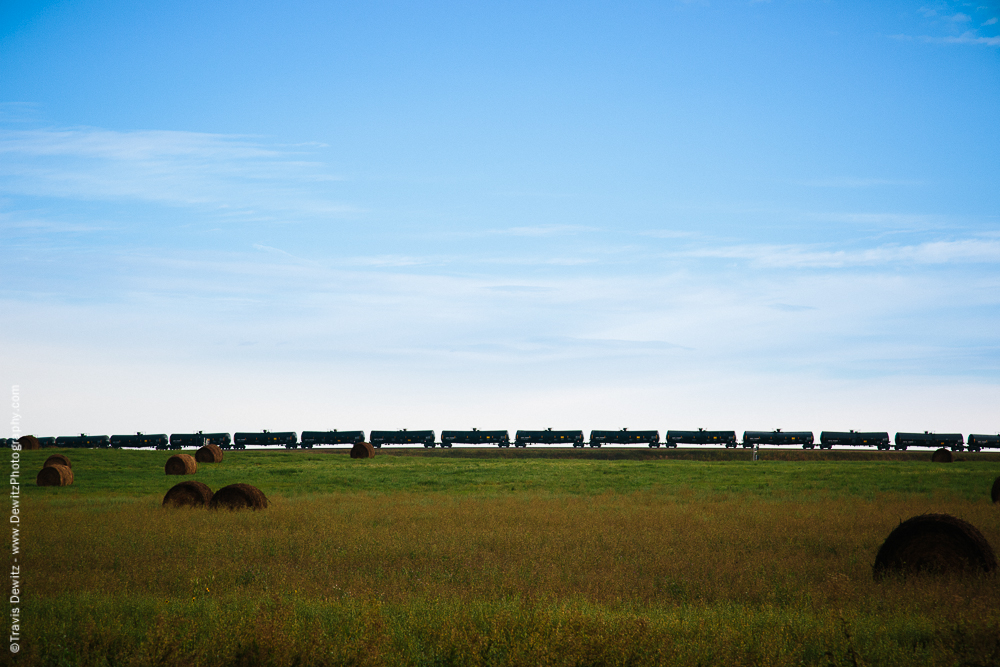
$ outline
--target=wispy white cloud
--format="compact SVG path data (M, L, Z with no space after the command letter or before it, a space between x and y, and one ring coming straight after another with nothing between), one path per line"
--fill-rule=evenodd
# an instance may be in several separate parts
M935 43L972 44L991 46L1000 46L1000 36L987 37L978 35L976 31L971 30L957 36L933 37L923 36L919 39L926 42Z
M697 236L696 232L681 230L660 229L658 230L649 230L640 232L640 235L654 238L669 239L689 239Z
M38 121L41 117L41 110L39 104L28 102L11 102L0 102L0 122L7 123L33 123Z
M598 231L596 227L573 225L543 225L541 226L518 226L500 229L486 230L483 234L490 235L494 235L528 237L547 237L565 235L572 235L589 232Z
M924 229L938 227L946 227L952 221L951 217L932 214L880 212L863 211L859 212L841 211L806 211L798 214L804 219L819 221L847 223L855 224Z
M882 186L916 186L925 184L921 181L900 179L868 178L844 177L837 178L813 179L802 181L802 185L813 187L844 188L864 188Z
M1000 46L1000 36L994 36L990 37L980 36L974 31L969 31L957 36L937 36L921 35L917 36L901 34L891 35L892 39L906 40L915 40L926 43L951 44L973 44L989 46Z
M982 6L974 7L968 3L962 3L958 6L951 2L940 2L933 6L923 6L918 11L928 22L928 27L950 34L934 34L911 35L905 34L891 35L895 39L920 41L924 43L981 45L988 46L1000 46L1000 36L980 33L975 29L967 29L959 34L954 34L968 23L978 22L980 27L988 27L998 23L997 6Z
M85 222L73 222L51 219L44 216L34 215L14 215L0 211L0 228L12 231L36 231L52 233L90 233L115 229L114 225L92 220Z
M0 193L94 200L138 200L176 206L195 206L224 213L235 210L260 216L335 215L358 210L323 192L323 185L341 180L314 157L315 146L285 146L266 143L259 138L174 131L117 132L87 127L63 129L0 130Z
M297 262L310 262L310 261L278 248L261 244L253 244L253 248L264 252L281 256Z
M378 255L376 256L354 257L344 258L339 260L344 266L359 267L387 268L394 267L413 267L434 265L438 265L447 262L441 258L398 255Z
M687 255L694 257L742 259L759 266L790 268L827 268L870 267L891 265L974 263L1000 263L1000 242L986 238L949 241L937 241L911 245L891 245L855 250L825 250L818 247L802 245L743 245L715 248L703 248L687 251Z
M774 303L770 307L783 312L801 312L813 310L817 310L815 306L800 305L780 303Z
M513 293L535 293L551 291L551 288L537 285L490 285L483 288L489 291Z

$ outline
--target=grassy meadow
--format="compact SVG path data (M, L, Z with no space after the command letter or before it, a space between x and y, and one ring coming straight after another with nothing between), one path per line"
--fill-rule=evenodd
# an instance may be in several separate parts
M163 475L167 452L92 450L23 451L23 642L15 664L62 665L656 665L1000 665L1000 585L994 576L929 576L873 582L870 569L881 541L902 520L924 512L948 512L975 524L994 547L1000 547L1000 508L989 501L989 488L1000 472L998 454L964 454L953 464L930 464L930 453L766 452L754 463L746 452L614 450L582 451L382 450L374 460L351 460L344 451L227 451L224 461L182 478ZM252 483L266 493L271 507L259 513L160 508L164 492L182 479L198 479L215 490L233 482ZM76 478L71 488L34 487L33 475L53 451L69 454Z

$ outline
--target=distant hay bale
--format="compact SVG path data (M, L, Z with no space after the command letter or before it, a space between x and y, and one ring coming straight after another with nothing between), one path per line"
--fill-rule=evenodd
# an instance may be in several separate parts
M61 465L65 466L68 468L72 468L70 461L66 455L60 454L55 454L48 457L42 466Z
M268 502L264 494L253 485L239 483L224 487L214 494L209 505L210 509L227 509L231 510L248 509L258 510L267 508Z
M375 449L369 442L362 442L360 443L356 443L352 448L350 454L351 458L357 458L362 459L375 457Z
M899 524L888 536L878 552L873 569L873 576L878 579L894 571L909 574L922 572L939 573L954 573L968 571L992 572L998 567L994 551L978 529L961 519L945 514L924 514L909 519Z
M223 459L223 450L217 445L213 444L209 444L198 449L195 455L196 461L200 463L220 463Z
M66 466L58 465L50 465L42 468L35 479L38 486L67 486L72 484L74 480L72 469Z
M37 450L42 448L39 441L34 435L26 435L18 438L18 442L21 446L23 450Z
M165 466L165 473L168 475L182 475L193 474L197 472L197 463L193 457L187 454L178 454L170 457Z
M207 507L213 498L213 493L207 485L198 481L184 481L174 486L165 494L162 505L166 507Z
M994 482L991 489L991 498L994 503L1000 503L1000 477L997 477Z
M932 456L932 462L953 462L953 456L951 451L945 448L938 448Z

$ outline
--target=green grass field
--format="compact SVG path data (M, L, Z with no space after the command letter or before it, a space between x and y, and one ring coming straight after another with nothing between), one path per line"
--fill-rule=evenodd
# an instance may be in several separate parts
M988 490L1000 472L1000 454L962 454L963 462L930 464L930 452L766 452L754 463L746 451L538 450L384 450L373 460L351 460L344 451L227 451L225 460L184 478L163 475L167 452L54 450L21 452L25 478L20 560L24 584L21 652L16 664L63 665L507 665L731 665L1000 665L1000 586L993 576L928 576L873 582L870 570L880 543L899 521L924 512L948 512L975 524L995 547L1000 546L1000 507L991 504ZM233 482L249 482L264 491L272 505L262 513L161 509L162 494L181 479L197 479L215 490ZM36 488L33 475L52 451L70 455L76 480L70 488Z

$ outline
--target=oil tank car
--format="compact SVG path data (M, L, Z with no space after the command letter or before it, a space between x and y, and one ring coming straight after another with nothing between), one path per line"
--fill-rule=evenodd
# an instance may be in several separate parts
M168 437L164 434L157 434L149 435L139 432L134 435L112 435L109 439L110 446L114 448L131 448L154 447L157 449L164 449L168 444Z
M398 445L417 444L423 445L426 449L435 447L435 432L432 430L427 430L409 431L405 429L396 431L370 431L370 444L376 448L380 448L384 445L400 444Z
M196 448L213 444L218 446L222 449L228 450L232 448L232 440L229 433L204 433L200 431L193 434L172 434L169 440L168 449L179 449L183 447Z
M666 446L675 448L680 444L700 444L723 445L727 448L737 448L736 432L732 431L708 431L700 428L696 431L684 431L668 430L666 436Z
M1000 448L1000 434L995 435L985 434L969 434L967 442L968 450L977 452L985 448Z
M244 449L249 445L263 446L282 445L287 449L294 449L297 445L298 439L295 432L272 432L265 430L259 433L253 432L234 433L233 440L236 449Z
M814 449L814 436L812 432L785 432L780 429L771 432L759 431L744 431L742 447L747 448L751 447L755 444L760 445L801 445L803 449Z
M515 447L527 447L528 444L567 444L577 447L582 447L584 440L583 430L569 430L555 431L551 428L539 431L537 430L517 430L515 436Z
M590 446L598 448L605 444L621 444L625 445L646 444L651 448L660 446L660 436L658 430L632 431L624 428L618 431L606 430L591 430L589 442ZM574 446L584 447L584 443L580 442L578 446L575 442Z
M509 432L505 430L489 430L485 431L474 428L470 431L450 430L441 431L441 448L451 448L455 443L464 444L494 444L500 447L510 447L510 441Z
M876 446L878 450L889 450L891 446L890 438L887 432L862 432L851 430L847 432L834 432L822 431L820 438L820 449L830 449L834 446Z
M346 431L342 432L334 430L332 431L303 431L301 435L301 447L310 449L315 445L329 445L348 444L352 445L364 442L364 431Z
M110 438L106 435L101 435L97 436L82 434L79 436L60 436L56 438L56 444L58 447L75 448L108 448L110 445Z
M912 433L896 432L894 450L905 450L911 446L916 446L938 448L949 448L953 451L963 451L964 447L964 438L962 434L937 434L926 431L922 433Z

